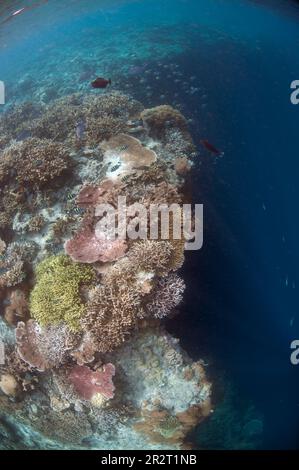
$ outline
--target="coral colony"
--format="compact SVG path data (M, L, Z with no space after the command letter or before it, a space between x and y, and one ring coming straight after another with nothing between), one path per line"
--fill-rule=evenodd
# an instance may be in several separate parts
M7 434L2 436L5 448L177 449L190 447L189 432L211 413L211 389L202 362L192 362L175 339L164 330L163 320L177 314L186 287L179 271L183 264L186 238L176 236L177 222L175 211L169 215L167 239L158 223L162 216L156 213L156 238L145 237L148 221L142 227L137 212L141 205L148 211L155 204L175 205L177 211L187 203L186 182L192 166L194 147L184 117L169 105L146 109L138 102L120 93L110 91L98 96L76 94L62 98L48 105L23 104L12 107L3 114L0 121L0 292L1 307L0 328L2 359L0 365L0 412L2 421L7 424ZM112 207L114 237L100 225L105 216L106 229ZM120 233L120 216L123 216L132 236L123 237ZM119 198L124 198L130 210L121 215ZM17 433L18 440L10 439L10 432ZM191 219L190 232L195 223Z

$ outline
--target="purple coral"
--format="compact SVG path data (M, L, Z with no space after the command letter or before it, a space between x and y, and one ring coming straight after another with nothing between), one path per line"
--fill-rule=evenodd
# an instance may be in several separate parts
M111 240L97 237L89 228L85 228L65 243L65 251L75 262L88 263L94 263L98 261L107 262L114 261L123 256L126 251L127 247L125 240L117 239Z
M115 368L113 364L109 363L104 365L101 370L93 371L89 367L85 366L79 366L77 365L73 367L69 375L69 380L73 385L78 394L83 398L87 400L91 400L96 394L101 394L104 398L109 399L113 398L115 389L112 379L115 374Z
M153 295L150 302L147 304L146 308L149 314L154 317L161 319L169 315L174 308L178 306L181 302L183 298L183 294L186 286L184 281L177 274L171 274L165 278L161 278L158 282Z

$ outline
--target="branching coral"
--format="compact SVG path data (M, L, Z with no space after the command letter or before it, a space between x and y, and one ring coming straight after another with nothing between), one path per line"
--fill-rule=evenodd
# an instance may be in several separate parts
M59 366L65 362L67 358L69 350L73 348L78 339L75 335L71 333L69 329L65 324L51 325L42 328L36 321L30 320L27 323L19 322L16 329L16 340L18 353L22 360L34 368L40 371L44 371L51 368Z
M116 446L133 442L143 448L148 436L156 449L169 445L178 448L194 425L210 412L210 387L201 368L195 365L180 350L178 342L161 329L161 319L170 315L182 298L185 284L174 272L181 266L184 258L184 240L175 236L175 218L186 199L184 192L184 177L190 168L191 141L186 121L180 113L167 105L142 112L143 126L140 121L142 108L139 103L117 92L93 93L88 96L77 94L51 102L46 106L27 105L16 107L0 121L0 234L6 242L0 244L0 283L6 329L15 326L16 346L13 339L5 344L5 361L0 366L0 408L13 409L16 417L52 439L73 445L109 446L112 438ZM118 239L105 237L105 214L100 213L99 204L111 204L119 216L118 196L126 196L127 207L132 206L124 217L131 229L138 231L137 203L142 204L148 213L151 206L171 205L169 217L169 234L165 237L160 226L150 240L121 239L121 227L116 217L115 229L120 230ZM22 235L38 243L38 252L22 239ZM150 222L151 216L146 221L147 236L151 237ZM64 242L67 255L52 256L61 251ZM161 208L155 216L158 223L163 219ZM27 282L12 289L26 277ZM115 369L119 372L114 386ZM115 385L119 391L114 400Z
M13 145L4 151L3 160L0 170L0 175L7 180L12 178L17 181L20 185L39 188L55 179L71 167L71 162L68 152L63 145L49 140L43 140L35 138L29 138L29 139Z
M88 303L86 313L82 318L81 323L84 330L90 333L97 342L97 350L100 352L106 352L111 351L123 343L137 324L138 319L144 315L142 310L140 298L139 294L133 289L129 289L127 285L122 285L118 284L113 286L97 286L92 293L91 299Z
M25 242L23 243L11 243L8 247L4 255L1 256L0 261L0 288L11 287L15 286L19 284L25 279L27 271L26 268L26 264L30 263L33 260L36 253L36 244L33 242Z
M177 274L171 274L164 278L159 279L151 298L150 302L146 306L147 310L151 316L161 319L169 315L173 310L176 307L180 304L183 298L183 294L186 286L184 282Z
M36 269L36 283L30 297L30 309L32 317L36 319L42 326L54 324L58 324L63 321L73 330L77 330L80 326L80 319L85 311L85 307L82 301L80 293L80 288L83 283L90 283L93 279L94 274L91 267L73 263L66 255L60 255L47 258L38 265Z
M6 243L0 238L0 256L4 254L3 253L5 252L6 247Z
M93 434L89 421L84 413L78 413L72 410L60 411L56 411L50 410L35 417L34 423L35 429L39 430L43 435L60 443L66 443L69 445L75 445L82 444L82 440L87 438Z
M41 114L42 108L40 105L29 102L27 102L17 106L13 106L10 110L3 115L0 120L0 134L8 137L8 139L14 138L14 139L18 140L20 136L24 135L24 132L30 133L30 128L29 123L34 120Z
M29 220L28 225L28 231L33 232L40 232L45 224L45 220L43 216L40 214L35 216L34 216Z
M124 132L125 128L125 123L123 120L107 115L103 115L103 116L96 118L92 116L86 118L86 143L90 146L96 146L102 141L108 139L112 136L119 133Z

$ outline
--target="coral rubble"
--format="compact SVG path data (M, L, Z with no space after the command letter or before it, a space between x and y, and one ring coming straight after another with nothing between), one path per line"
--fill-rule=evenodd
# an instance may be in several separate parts
M118 92L99 95L70 95L46 105L23 104L5 112L0 120L0 211L0 337L3 348L0 364L0 435L9 435L7 428L19 435L19 448L166 449L184 449L190 431L211 413L211 386L201 363L193 362L164 328L163 319L177 313L186 285L178 271L183 264L185 240L177 237L175 222L182 205L188 199L184 191L184 179L192 167L193 144L185 118L169 105L145 110L140 103ZM143 225L136 216L142 205L146 213L160 204L172 206L166 237L159 224L163 216L158 212L152 217L158 229L151 238L152 220L146 218ZM137 236L123 236L122 226L117 216L122 216L126 227ZM116 230L115 238L103 228L105 219ZM7 436L0 448L14 447ZM125 198L128 208L123 215L120 202ZM138 138L134 137L134 122L138 122Z

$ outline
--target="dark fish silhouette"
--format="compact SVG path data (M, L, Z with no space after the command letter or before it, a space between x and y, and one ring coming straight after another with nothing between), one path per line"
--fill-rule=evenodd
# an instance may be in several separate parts
M214 146L207 140L203 139L204 140L200 140L200 143L209 151L214 154L218 156L223 156L224 153L219 150Z
M107 79L99 77L91 83L91 86L94 88L98 88L103 89L107 87L109 85L111 85L111 79Z
M77 122L76 127L76 136L78 140L82 140L83 139L86 128L86 124L84 120L82 119L81 119Z

